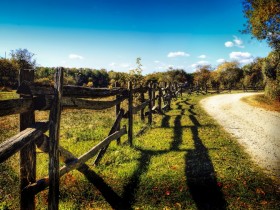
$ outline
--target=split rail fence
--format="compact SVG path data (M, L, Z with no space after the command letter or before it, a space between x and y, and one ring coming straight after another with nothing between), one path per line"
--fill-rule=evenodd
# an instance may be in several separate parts
M19 133L0 144L0 164L16 153L20 151L20 208L30 210L35 209L35 195L48 187L48 209L58 209L59 199L59 178L75 168L86 175L89 166L84 163L96 155L95 163L97 166L105 153L110 143L115 140L120 144L120 139L123 135L128 134L128 141L131 146L133 145L133 115L140 112L141 120L145 120L146 115L148 118L148 124L152 125L152 117L154 113L160 113L169 109L172 98L176 97L182 93L182 89L177 84L165 83L162 88L157 84L150 84L147 86L132 87L132 82L128 82L128 88L121 88L116 84L114 88L91 88L76 86L63 86L63 68L57 68L54 78L54 87L48 86L42 86L34 84L34 71L30 71L24 70L20 71L19 86L16 93L20 94L20 99L15 99L0 101L0 117L13 114L20 114L20 131ZM80 157L76 157L69 151L59 145L60 118L61 118L62 107L77 109L83 109L100 110L115 107L116 116L115 121L107 137L94 146L86 153ZM36 147L42 151L49 154L49 176L36 180ZM35 122L35 110L50 110L49 120L42 122ZM120 127L122 118L128 118L128 126ZM127 99L127 107L126 112L120 105ZM141 103L135 107L133 102L136 97ZM65 165L59 169L59 156ZM90 100L109 97L111 98L106 101L102 100ZM43 133L49 131L49 136ZM144 97L148 95L148 99Z

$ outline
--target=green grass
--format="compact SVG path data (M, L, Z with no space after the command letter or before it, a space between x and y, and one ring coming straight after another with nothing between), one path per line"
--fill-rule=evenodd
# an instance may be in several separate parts
M109 209L113 208L150 209L192 209L212 207L220 208L225 207L229 209L280 209L279 182L266 174L252 162L241 146L200 108L199 102L204 96L192 96L173 101L171 110L164 115L155 115L153 119L154 123L144 134L134 139L134 145L132 149L127 143L127 136L122 137L122 143L119 147L114 141L110 146L99 166L93 167L94 158L86 163L92 167L90 173L93 183L89 182L82 174L76 171L71 172L61 178L60 199L60 209ZM62 115L61 130L61 145L77 156L82 155L101 140L106 137L114 120L114 109L103 111L77 110L64 110ZM5 205L12 209L18 209L18 155L16 155L0 165L1 174L0 179L0 208ZM17 125L18 119L14 116L1 117L0 126L0 142L17 132ZM38 161L37 174L38 178L47 175L48 160L47 155L38 152ZM47 209L47 190L36 195L37 209ZM148 123L142 123L139 116L135 116L134 134ZM48 117L48 112L37 112L37 119L43 119Z

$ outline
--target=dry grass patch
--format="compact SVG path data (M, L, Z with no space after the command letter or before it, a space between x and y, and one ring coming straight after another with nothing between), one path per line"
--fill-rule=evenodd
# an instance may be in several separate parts
M274 100L274 101L270 99L266 96L263 94L258 94L260 95L255 95L247 97L242 98L241 100L253 106L262 108L267 110L272 111L280 112L280 102Z

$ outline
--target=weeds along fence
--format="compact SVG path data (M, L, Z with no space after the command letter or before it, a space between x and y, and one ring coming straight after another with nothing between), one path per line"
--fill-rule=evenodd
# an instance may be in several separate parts
M131 146L133 145L133 115L140 112L141 120L148 118L148 124L152 124L153 113L161 113L170 108L170 103L173 98L182 93L182 89L176 84L169 84L165 83L161 88L158 84L150 84L147 86L132 87L132 83L128 82L128 88L121 88L116 84L114 88L91 88L75 86L63 86L63 68L57 68L55 75L54 86L41 86L34 83L34 71L20 70L19 86L16 93L20 94L20 99L15 99L0 101L0 116L15 114L20 114L20 132L16 135L3 142L0 146L0 164L16 153L20 151L20 208L30 210L35 209L35 195L48 187L48 209L58 209L59 199L59 178L72 170L77 169L86 176L89 166L84 163L96 155L95 163L97 166L105 153L110 143L115 139L120 144L120 139L123 135L128 134L128 141ZM107 137L94 146L86 153L80 157L76 157L69 151L59 145L60 122L62 107L77 109L103 110L115 106L116 115L115 120ZM48 177L44 177L40 179L36 179L36 147L42 151L49 154L49 164ZM42 122L35 122L35 110L50 110L49 120ZM120 128L122 118L128 118L128 125ZM127 105L126 111L120 106L126 99ZM66 164L59 169L59 157ZM135 106L133 102L136 97L140 104ZM109 98L112 100L100 100L100 98ZM49 130L49 135L44 134Z

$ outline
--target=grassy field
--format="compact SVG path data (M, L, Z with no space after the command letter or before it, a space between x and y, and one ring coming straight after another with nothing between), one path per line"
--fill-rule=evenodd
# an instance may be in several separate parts
M171 110L163 115L156 115L152 126L146 130L144 134L134 139L134 147L130 148L127 142L127 136L123 136L121 145L111 144L100 165L96 167L92 166L94 158L86 163L91 166L91 183L82 174L76 171L71 172L61 178L60 199L60 209L197 209L206 209L210 207L218 209L280 209L280 182L262 172L258 166L254 165L241 146L201 109L198 103L204 96L186 96L173 102ZM107 135L113 122L114 110L110 109L105 111L75 110L64 110L62 115L61 130L61 145L68 149L77 156L82 155ZM18 156L17 154L4 163L0 164L0 209L18 209ZM17 133L18 129L18 116L0 117L0 142ZM47 175L48 160L47 155L38 151L38 161L37 178ZM47 209L47 190L36 196L37 209ZM140 121L140 117L135 115L134 134L147 124ZM36 112L37 120L48 118L48 112ZM4 96L8 98L17 97L13 92Z
M246 97L242 98L243 101L253 106L259 107L267 110L272 111L280 112L280 102L278 101L272 101L263 94L259 95L256 95L248 97Z

